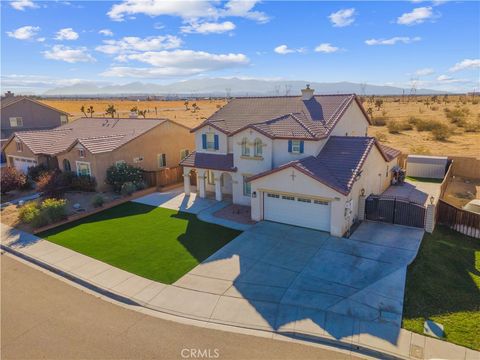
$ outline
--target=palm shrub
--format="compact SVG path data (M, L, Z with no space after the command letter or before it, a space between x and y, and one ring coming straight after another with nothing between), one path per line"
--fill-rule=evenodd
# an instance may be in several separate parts
M129 182L136 186L138 184L143 182L143 169L128 164L122 163L124 164L114 165L110 166L107 170L106 179L106 183L112 186L115 192L120 193L124 184Z
M1 170L1 178L0 182L1 190L1 194L5 194L10 191L16 190L21 188L25 185L27 181L27 177L22 173L15 168L11 167L6 167Z

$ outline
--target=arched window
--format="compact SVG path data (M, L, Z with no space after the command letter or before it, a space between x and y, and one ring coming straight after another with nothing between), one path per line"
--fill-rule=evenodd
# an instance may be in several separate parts
M247 138L243 138L241 143L242 151L242 156L250 156L250 149L248 145L248 141Z
M263 149L263 145L261 139L256 138L254 144L254 156L259 157L263 156L262 155Z
M63 167L64 171L69 172L71 171L71 165L68 159L64 159L63 162Z

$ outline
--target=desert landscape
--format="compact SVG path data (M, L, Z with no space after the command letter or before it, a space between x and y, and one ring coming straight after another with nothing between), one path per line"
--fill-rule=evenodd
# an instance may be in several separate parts
M381 142L398 149L405 153L413 154L471 156L480 157L480 96L452 95L447 96L439 95L437 96L381 96L365 96L361 97L365 109L371 118L373 124L369 130L369 134L378 138ZM136 108L139 112L147 118L167 118L190 127L198 125L225 104L227 100L221 99L179 100L170 101L152 100L128 100L113 98L111 99L45 99L41 101L49 105L65 111L71 114L71 121L83 116L90 116L88 109L91 105L94 111L93 116L109 116L105 111L109 105L113 105L116 111L115 116L124 117L129 117L131 110ZM81 111L83 105L85 113Z

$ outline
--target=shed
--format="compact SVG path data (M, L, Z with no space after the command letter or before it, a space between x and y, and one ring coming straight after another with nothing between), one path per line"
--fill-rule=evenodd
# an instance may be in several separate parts
M416 155L408 155L407 160L407 166L406 172L407 176L414 177L434 178L439 179L443 179L446 172L448 161L447 157L434 156Z

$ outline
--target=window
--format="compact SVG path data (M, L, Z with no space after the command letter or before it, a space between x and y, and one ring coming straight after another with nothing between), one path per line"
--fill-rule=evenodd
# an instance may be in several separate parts
M189 150L187 149L182 149L180 152L180 159L182 160L188 156L189 154Z
M19 152L23 152L23 143L21 141L17 140L16 143L16 151Z
M327 201L315 200L314 199L314 204L323 205L328 205L328 202Z
M267 197L274 198L278 198L281 197L277 194L267 193Z
M69 172L71 171L71 165L69 160L68 159L64 159L63 162L63 167L64 171Z
M206 148L211 150L215 149L215 134L213 133L207 133L206 135L207 145L206 143Z
M245 180L251 175L244 175L243 178L243 195L246 196L251 196L251 184Z
M78 155L80 158L84 158L85 156L85 150L81 148L79 148L78 151Z
M259 157L263 156L262 155L263 149L263 145L261 140L257 138L254 143L254 156Z
M215 179L213 171L209 170L207 172L207 180L208 184L213 185L215 185Z
M158 154L157 157L158 166L159 168L166 167L166 154Z
M248 141L247 138L243 138L241 144L241 151L242 156L250 156L250 149L248 145Z
M60 117L61 125L67 124L68 123L68 119L66 115L61 115Z
M116 167L120 167L118 166L122 165L127 163L123 160L119 160L115 162Z
M77 171L77 175L82 176L91 176L91 172L90 163L86 162L81 162L77 161L76 163Z
M282 196L282 199L287 200L292 200L296 199L292 196L284 196L286 195Z
M300 147L301 141L297 140L292 140L292 153L301 153L301 145Z
M301 202L310 203L311 203L311 199L303 198L297 198L297 201Z
M21 117L10 117L9 119L11 128L12 127L23 127L23 118Z

